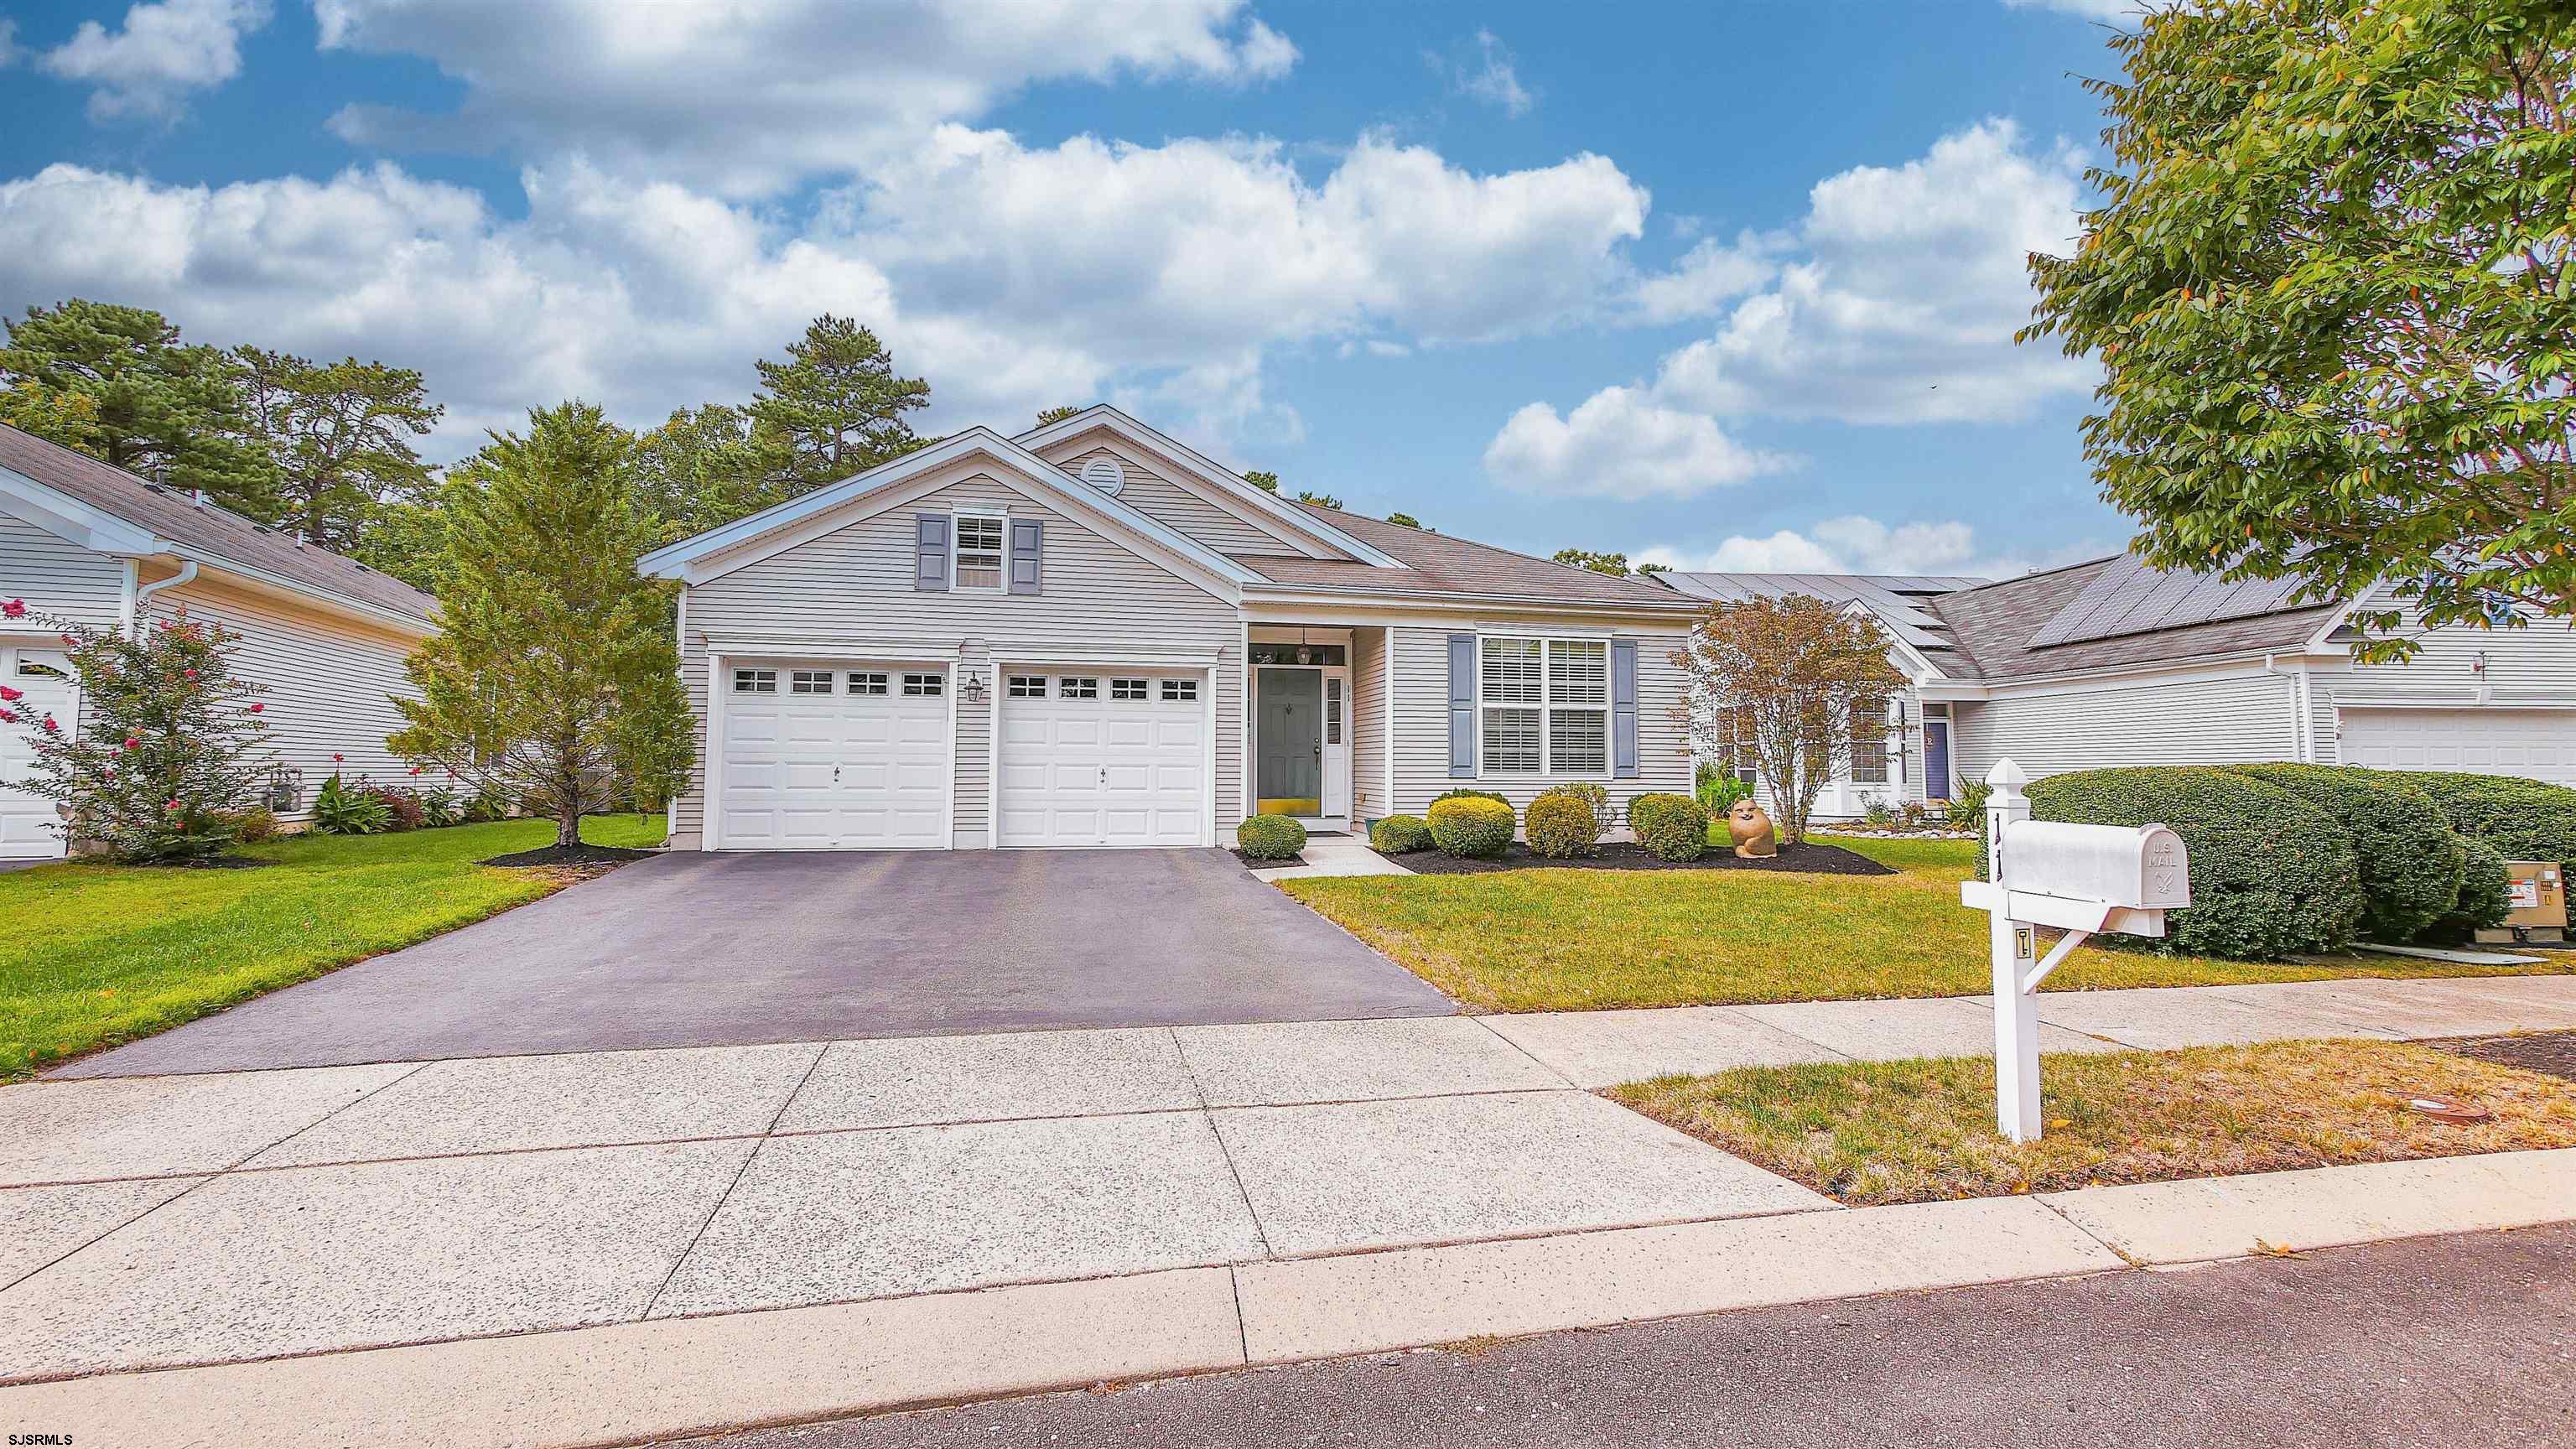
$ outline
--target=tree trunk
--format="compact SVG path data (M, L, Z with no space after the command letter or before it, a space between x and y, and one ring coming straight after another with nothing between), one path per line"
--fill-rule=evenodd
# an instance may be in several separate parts
M557 848L567 848L576 846L580 843L578 829L582 811L577 800L569 800L559 807Z

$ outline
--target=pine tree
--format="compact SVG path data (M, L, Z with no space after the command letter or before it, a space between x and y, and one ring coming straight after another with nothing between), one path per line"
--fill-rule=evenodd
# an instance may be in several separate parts
M76 393L92 399L96 410L78 447L107 462L178 489L204 490L215 502L263 522L279 516L274 474L261 450L250 443L235 370L225 355L210 347L182 345L178 328L156 311L74 299L50 309L32 305L21 320L7 324L8 345L0 348L0 382L13 392L31 385L51 393Z
M788 362L759 361L756 365L766 389L749 407L755 419L785 439L792 453L788 472L802 491L851 476L923 446L903 416L928 405L930 388L925 380L895 376L890 356L872 331L849 319L826 314L813 320L800 341L790 345Z
M379 508L417 500L429 487L433 475L408 440L428 434L445 410L427 401L422 373L352 358L319 366L304 358L243 345L229 356L243 400L247 436L264 452L275 475L281 521L325 546L344 550L354 545Z
M559 847L577 846L580 818L626 798L661 799L676 791L693 760L692 731L661 587L638 576L633 561L654 544L652 515L638 507L632 474L634 440L593 405L576 401L531 414L528 434L502 433L450 478L446 506L447 560L440 600L440 631L406 665L423 698L394 701L408 723L388 741L398 755L439 766L556 819Z

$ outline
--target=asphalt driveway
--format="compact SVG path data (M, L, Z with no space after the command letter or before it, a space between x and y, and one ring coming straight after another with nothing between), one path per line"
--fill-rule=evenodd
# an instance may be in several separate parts
M634 864L531 905L65 1067L58 1077L223 1071L421 1059L1085 1027L1180 1025L1428 1016L1455 1012L1448 998L1246 872L1221 850L705 854L679 851Z

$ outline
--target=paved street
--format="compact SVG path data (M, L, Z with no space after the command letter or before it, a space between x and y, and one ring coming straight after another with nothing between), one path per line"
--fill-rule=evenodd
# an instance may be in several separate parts
M1744 1445L1772 1449L1988 1445L2201 1449L2214 1444L2496 1448L2576 1444L2576 1226L2387 1243L2173 1273L2128 1273L1784 1307L1544 1337L1473 1349L1398 1353L696 1441L711 1449L1071 1449L1098 1444L1158 1449L1259 1445L1389 1446L1393 1449L1668 1449Z

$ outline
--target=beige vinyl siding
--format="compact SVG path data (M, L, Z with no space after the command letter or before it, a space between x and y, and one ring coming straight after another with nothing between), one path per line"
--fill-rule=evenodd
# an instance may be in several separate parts
M125 587L125 561L89 550L14 517L0 516L0 599L23 598L31 610L99 628L112 629L120 626Z
M1107 457L1119 463L1127 478L1119 500L1202 544L1225 553L1263 555L1310 554L1307 548L1286 542L1159 473L1106 449L1093 449L1061 461L1058 466L1079 479L1084 464L1094 458Z
M243 636L232 662L238 676L265 687L262 715L280 762L302 770L302 808L285 814L288 819L305 819L314 796L331 773L420 788L462 786L435 769L414 780L409 765L386 748L385 739L403 723L391 700L397 695L417 699L402 664L417 643L408 637L272 595L235 588L202 579L154 593L144 604L146 625L174 617L183 604L190 620L219 622ZM146 568L144 583L168 571Z
M1241 774L1242 662L1238 612L1232 603L995 478L979 472L689 589L683 669L698 723L698 767L675 811L674 831L686 838L703 830L707 635L816 641L804 658L863 658L859 644L890 640L957 651L1008 670L1018 653L1172 654L1220 651L1214 801L1220 828L1238 819ZM914 517L963 506L996 507L1045 524L1041 595L919 591L914 588ZM959 699L956 786L957 844L981 846L991 817L989 706Z
M1670 659L1687 632L1668 624L1645 623L1634 629L1614 628L1617 637L1638 639L1639 778L1500 775L1467 780L1449 777L1447 640L1452 633L1519 632L1552 637L1600 638L1603 629L1505 616L1469 616L1444 624L1409 624L1394 630L1396 795L1391 813L1421 814L1438 794L1463 786L1501 793L1521 810L1544 788L1567 778L1590 778L1603 785L1620 808L1635 794L1663 791L1688 793L1692 774L1686 731L1680 714L1685 677Z
M2321 762L2338 761L2338 704L2399 699L2477 707L2481 685L2492 693L2486 708L2510 709L2519 701L2564 704L2576 695L2576 630L2564 619L2533 619L2524 628L2480 629L2456 625L2434 630L2421 630L2417 614L2383 588L2366 607L2399 607L2404 614L2403 632L2422 646L2414 658L2404 663L2322 666L2311 677L2311 704ZM2576 714L2570 714L2568 727L2576 730Z
M1386 629L1353 628L1349 653L1352 814L1355 823L1378 819L1392 812L1386 808Z
M2001 695L1986 701L1955 703L1953 742L1956 774L1981 781L1999 758L2010 756L2033 778L2084 769L2148 765L2222 764L2296 759L2293 681L2287 674L2265 674L2258 662L2238 673L2216 678L2136 683L2058 692Z

